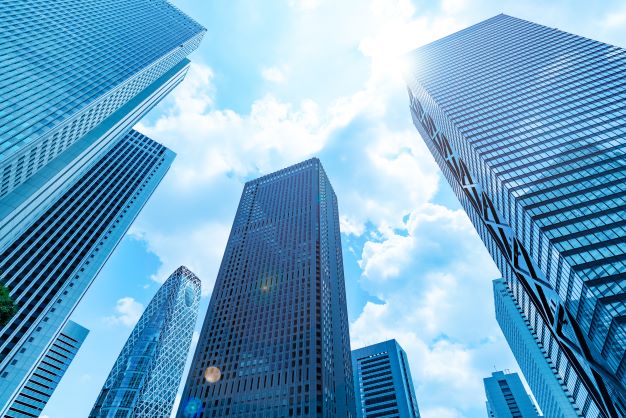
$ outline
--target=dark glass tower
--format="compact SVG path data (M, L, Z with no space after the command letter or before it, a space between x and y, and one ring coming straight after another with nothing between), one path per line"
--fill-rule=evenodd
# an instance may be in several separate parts
M625 417L626 369L626 223L626 106L626 50L502 14L418 49L413 53L414 69L408 81L411 111L414 123L500 269L512 295L560 378L575 395L575 403L583 416Z
M318 159L312 159L246 183L235 218L178 411L178 417L209 417L216 416L247 417L355 417L355 411L337 199L330 183Z

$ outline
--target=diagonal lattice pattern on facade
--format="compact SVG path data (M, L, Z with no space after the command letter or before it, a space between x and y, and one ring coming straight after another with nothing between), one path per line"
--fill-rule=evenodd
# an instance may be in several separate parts
M626 414L625 402L626 364L626 289L622 284L626 268L626 249L624 217L626 173L624 141L626 109L622 104L625 93L626 50L502 14L421 48L413 54L415 66L408 83L412 117L415 124L503 274L511 290L546 351L546 357L556 362L555 373L575 395L573 402L583 416L617 417Z
M128 417L169 418L184 369L197 317L201 286L200 280L182 265L162 285L145 310L125 344L108 377L89 416L93 418L123 418Z

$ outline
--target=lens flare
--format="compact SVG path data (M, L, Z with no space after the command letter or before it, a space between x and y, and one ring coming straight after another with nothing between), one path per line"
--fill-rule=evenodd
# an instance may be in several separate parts
M221 372L219 368L212 366L206 369L204 376L206 381L210 383L215 383L220 380L221 376Z
M183 411L183 416L186 418L197 418L201 416L202 410L202 402L197 398L191 398L186 401Z

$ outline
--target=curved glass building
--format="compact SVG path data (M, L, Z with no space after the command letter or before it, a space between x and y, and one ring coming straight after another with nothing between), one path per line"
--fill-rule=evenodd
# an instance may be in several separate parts
M150 302L125 344L106 381L89 416L93 418L158 417L170 417L176 395L184 369L197 317L201 286L200 280L182 265L164 283Z

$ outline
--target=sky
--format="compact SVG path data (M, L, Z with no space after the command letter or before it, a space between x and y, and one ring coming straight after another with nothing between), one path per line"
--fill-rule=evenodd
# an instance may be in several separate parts
M424 418L483 418L486 414L482 379L496 369L519 370L495 319L491 282L500 275L412 123L403 80L405 52L502 12L623 47L626 43L626 3L617 1L418 0L231 0L227 1L173 0L174 4L208 28L200 48L190 57L193 63L185 80L136 127L178 153L173 166L76 309L71 319L90 329L89 335L43 413L45 418L71 418L87 416L113 364L137 320L162 282L180 265L186 265L203 280L203 295L192 353L214 283L244 182L314 156L319 156L338 196L352 349L395 337L407 352L420 410Z

